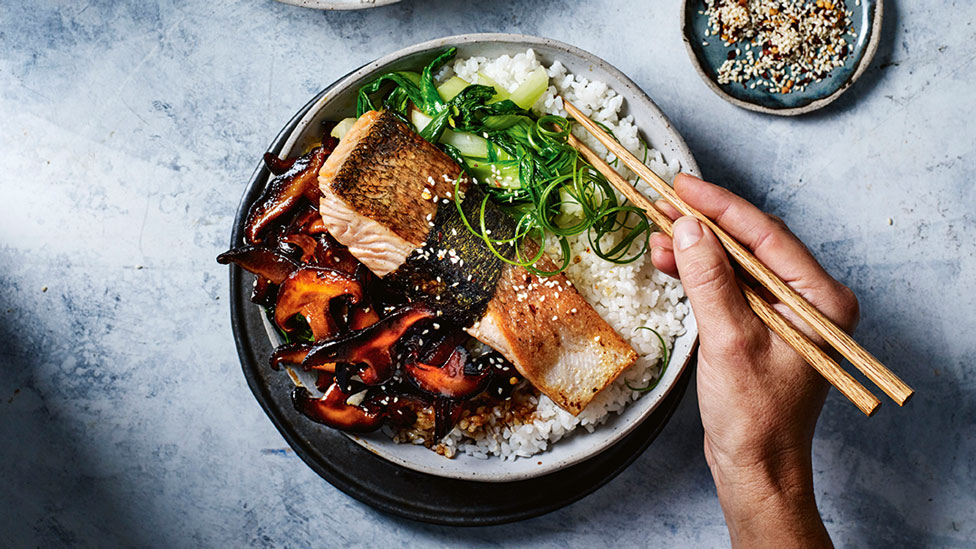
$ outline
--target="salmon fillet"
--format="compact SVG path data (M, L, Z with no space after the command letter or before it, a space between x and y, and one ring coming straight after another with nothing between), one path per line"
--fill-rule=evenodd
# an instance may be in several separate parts
M359 118L319 171L320 213L329 232L375 274L402 287L409 299L421 299L453 318L462 318L468 333L505 356L529 382L565 410L578 415L599 392L636 361L637 354L582 297L563 274L541 277L497 258L484 243L464 226L454 199L455 181L460 179L461 207L468 219L476 219L484 196L463 177L461 167L388 111L370 111ZM515 222L489 203L486 209L486 224L494 235L512 234ZM544 255L538 266L544 270L555 270L555 263Z

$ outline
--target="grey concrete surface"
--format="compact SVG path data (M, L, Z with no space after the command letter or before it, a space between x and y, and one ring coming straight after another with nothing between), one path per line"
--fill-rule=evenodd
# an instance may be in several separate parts
M889 402L870 421L833 393L819 423L815 451L816 488L823 517L837 545L848 547L971 546L976 538L976 290L976 156L974 49L976 4L943 0L888 1L882 46L866 75L842 99L813 115L786 120L739 110L709 92L687 60L678 27L680 2L457 0L411 0L366 12L320 13L261 0L4 1L0 5L0 506L0 546L500 546L555 547L724 546L729 541L702 452L702 433L693 389L659 439L627 471L592 496L547 516L504 527L464 529L429 526L383 515L335 490L292 454L252 397L240 372L229 326L227 272L213 260L227 245L233 212L260 153L291 114L319 89L366 61L405 45L443 35L482 31L524 32L568 41L609 60L644 88L684 134L706 175L786 219L834 275L857 290L864 313L857 337L914 386L919 394L904 410Z

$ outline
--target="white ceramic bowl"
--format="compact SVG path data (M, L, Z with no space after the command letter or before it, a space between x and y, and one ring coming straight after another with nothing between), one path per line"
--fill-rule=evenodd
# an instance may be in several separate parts
M632 114L644 137L669 160L679 159L683 171L698 175L699 170L687 146L667 118L640 88L613 66L587 52L554 40L523 35L505 34L468 34L439 39L412 46L383 57L355 71L332 87L299 123L281 151L282 158L300 153L306 145L320 139L320 123L326 120L340 120L355 112L356 93L361 86L389 70L415 69L426 64L437 53L450 46L458 47L458 58L477 56L493 57L505 54L515 54L531 48L546 66L558 59L570 72L604 82L624 97L623 114ZM664 377L656 388L630 404L620 415L613 415L591 434L582 429L552 445L548 451L531 457L507 461L494 457L483 461L464 454L449 460L421 446L394 443L381 432L368 435L348 435L356 442L378 455L407 468L443 477L492 482L508 482L544 475L582 461L608 448L628 434L653 412L683 373L695 349L698 329L691 313L683 322L687 332L676 339ZM266 323L273 345L282 343L270 324Z

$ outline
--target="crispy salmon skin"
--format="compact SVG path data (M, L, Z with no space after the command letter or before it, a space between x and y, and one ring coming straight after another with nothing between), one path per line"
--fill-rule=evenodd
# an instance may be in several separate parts
M540 278L522 267L502 261L465 227L454 198L461 199L461 210L472 220L481 206L483 195L465 179L459 166L451 158L425 140L389 111L371 111L360 117L322 167L319 174L320 212L328 231L375 274L399 285L411 300L424 300L447 316L459 319L472 336L503 354L529 382L567 411L578 415L598 393L637 360L637 353L601 318L562 274ZM488 202L485 220L493 235L512 234L515 222ZM554 263L545 256L538 267L554 270ZM462 196L453 197L456 181Z

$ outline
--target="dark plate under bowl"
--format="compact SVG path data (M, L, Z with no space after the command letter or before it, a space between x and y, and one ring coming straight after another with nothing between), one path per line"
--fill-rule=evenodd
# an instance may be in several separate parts
M290 398L293 384L287 374L270 370L268 360L272 347L263 324L261 308L248 301L254 277L233 264L230 268L230 302L232 327L244 374L255 397L283 437L298 456L327 481L347 494L379 510L415 520L438 524L471 526L507 523L545 514L582 498L608 482L633 462L651 443L669 420L685 392L694 368L689 367L653 413L631 433L605 451L585 461L548 475L516 482L490 483L453 479L429 475L401 467L373 454L341 433L312 422L294 410ZM261 161L246 188L236 215L231 241L232 248L241 243L246 213L266 184L270 174ZM330 89L326 89L314 98L293 117L267 150L277 155L300 119Z
M700 13L705 11L705 0L685 0L681 20L683 38L689 55L698 73L713 92L736 106L760 112L788 116L803 114L820 108L834 101L855 82L869 65L877 49L882 28L883 0L859 0L845 0L845 4L852 13L852 23L857 35L856 42L852 44L853 50L842 67L837 68L821 81L812 83L802 91L785 94L771 93L758 86L752 89L740 83L717 84L717 70L727 60L728 52L735 49L735 45L726 47L721 39L713 36L705 37L705 31L708 27L708 16Z

